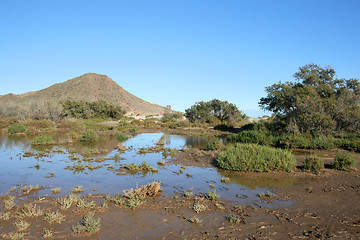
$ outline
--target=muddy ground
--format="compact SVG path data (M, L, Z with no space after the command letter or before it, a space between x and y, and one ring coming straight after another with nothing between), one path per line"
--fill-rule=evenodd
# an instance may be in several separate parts
M250 185L258 179L266 179L275 196L265 196L260 199L264 201L271 202L278 200L285 200L291 203L286 206L268 204L269 207L262 207L257 204L242 206L230 201L212 201L205 198L205 193L201 193L185 198L180 191L177 195L167 196L161 193L155 197L148 197L145 202L135 209L120 207L110 201L107 207L101 207L106 197L101 195L87 195L83 198L88 202L95 201L95 205L87 208L79 208L75 204L68 209L61 210L57 199L51 197L23 199L21 195L17 196L16 206L9 211L13 216L8 220L0 219L0 235L5 239L42 239L45 228L53 232L51 239L304 239L360 239L360 172L356 170L348 172L338 171L331 168L337 150L330 151L317 151L316 153L324 158L326 168L317 175L301 171L302 160L310 151L296 152L299 168L289 173L284 172L274 173L239 173L228 171L228 175L237 174L246 177L246 185ZM195 150L181 152L167 164L177 164L187 166L197 166L215 168L214 159L217 153ZM35 204L45 212L54 211L59 211L66 217L61 224L45 222L44 216L32 217L19 217L22 207L28 203ZM94 212L96 218L101 218L101 226L99 231L94 233L75 233L72 229L88 212ZM23 232L23 238L15 235L16 227L14 223L21 218L31 225ZM195 202L205 206L205 211L197 213L193 209ZM354 154L359 170L360 154ZM194 216L201 220L201 223L191 223ZM0 207L0 214L6 212L2 203ZM7 200L7 196L2 196L1 201ZM239 195L239 199L247 196Z

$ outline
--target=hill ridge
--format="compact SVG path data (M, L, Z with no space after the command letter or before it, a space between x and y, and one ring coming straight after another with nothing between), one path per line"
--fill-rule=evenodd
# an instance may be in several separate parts
M166 109L159 105L150 103L128 92L124 89L108 76L95 73L86 73L82 75L68 80L64 82L54 84L46 88L40 90L17 95L13 94L8 94L0 96L0 103L6 103L21 104L27 102L61 101L65 100L94 102L95 101L103 100L111 104L120 106L130 114L141 115L162 115Z

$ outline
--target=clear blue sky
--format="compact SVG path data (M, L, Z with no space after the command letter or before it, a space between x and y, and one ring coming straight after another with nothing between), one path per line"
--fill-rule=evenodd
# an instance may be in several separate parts
M260 116L266 114L258 108L259 99L265 95L264 88L279 81L290 81L300 66L310 63L315 63L322 66L330 65L336 69L338 78L360 78L360 1L303 0L269 1L215 0L161 0L94 1L86 0L33 1L2 0L0 4L0 64L1 82L0 95L11 93L17 94L42 89L54 84L91 72L108 75L127 91L150 102L162 105L171 105L174 110L184 111L196 102L216 98L234 103L249 116Z

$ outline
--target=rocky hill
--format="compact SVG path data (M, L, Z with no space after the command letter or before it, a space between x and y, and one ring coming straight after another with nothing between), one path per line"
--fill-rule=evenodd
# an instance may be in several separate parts
M19 104L33 102L58 101L65 100L95 102L93 101L103 100L109 103L120 106L127 111L128 114L141 115L162 115L166 109L161 106L147 102L133 95L125 90L110 78L105 75L101 75L94 73L88 73L81 76L69 80L62 83L55 84L45 89L18 95L10 94L0 96L0 104L4 103Z

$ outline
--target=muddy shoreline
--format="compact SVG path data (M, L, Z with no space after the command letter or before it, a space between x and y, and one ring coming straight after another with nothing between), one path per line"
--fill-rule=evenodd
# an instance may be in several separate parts
M95 191L82 195L82 199L88 203L94 201L94 205L87 208L82 208L75 204L67 209L60 209L59 199L67 195L61 194L55 197L51 196L25 195L10 192L6 195L1 196L0 201L4 202L11 195L16 195L16 205L8 211L13 215L10 219L0 219L0 235L5 239L41 239L45 230L51 230L53 234L52 239L304 239L360 239L360 174L358 170L360 162L360 154L352 153L356 160L356 169L349 172L335 170L331 168L338 149L328 151L314 151L318 155L322 156L325 162L325 168L318 174L301 171L302 159L313 151L294 150L298 163L298 168L290 172L252 173L242 173L230 171L220 171L222 176L228 176L230 180L229 184L237 184L251 189L260 187L269 190L271 194L258 197L258 200L245 204L220 198L219 200L210 200L206 198L206 191L194 191L190 196L185 196L186 189L174 189L173 194L163 192L153 197L149 197L135 209L117 205L107 200L107 207L103 206L106 196ZM180 151L173 157L166 160L166 166L175 165L177 170L189 167L196 167L219 171L216 167L215 160L218 152L194 149ZM58 211L64 215L65 220L60 224L46 222L43 216L24 216L20 214L24 206L29 203L41 208L45 212L53 212ZM74 233L73 229L74 225L78 224L88 212L94 212L94 218L101 218L101 226L98 232L92 233ZM21 219L30 223L30 227L23 231L24 237L15 238L11 233L15 233L16 227L14 223ZM240 201L248 197L240 190L236 196ZM6 212L5 205L1 203L0 210L0 215ZM203 210L198 212L194 210L196 204L203 206ZM195 215L201 222L193 223Z

